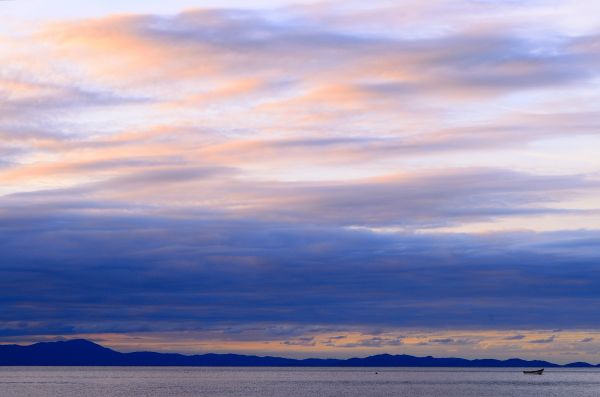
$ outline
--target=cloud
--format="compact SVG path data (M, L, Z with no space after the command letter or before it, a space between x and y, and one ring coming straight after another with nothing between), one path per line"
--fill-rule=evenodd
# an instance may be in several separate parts
M135 207L147 210L152 207L166 214L175 212L227 214L235 218L258 217L274 222L302 223L307 219L324 226L343 227L351 226L425 228L464 224L470 222L510 217L578 213L583 211L555 208L545 205L553 203L557 198L573 196L583 191L593 191L597 184L595 180L576 175L568 176L539 176L494 169L468 170L449 170L407 175L393 175L341 183L336 181L307 183L285 182L251 182L244 179L241 170L232 167L202 166L164 159L164 164L150 157L126 160L95 161L78 164L54 164L52 168L32 166L28 169L8 169L5 173L6 180L41 175L57 175L83 172L96 173L100 176L117 169L125 169L127 173L63 189L33 191L6 196L2 200L6 206L14 206L15 210L35 207L35 211L55 210L58 206L68 211L69 206L74 206L74 210L97 205L128 210L128 202L136 202Z
M530 339L529 343L536 344L547 344L552 343L555 341L556 337L557 336L553 335L551 337L531 340Z
M26 84L43 87L63 87L66 91L54 97L52 103L72 103L74 108L89 101L78 94L75 102L68 100L71 92L87 93L104 92L112 98L142 98L153 103L161 101L172 111L207 109L224 105L230 114L243 117L246 125L274 130L294 130L293 124L300 125L306 135L306 122L319 131L351 128L354 123L365 133L373 129L368 125L385 128L394 114L426 121L434 110L442 120L444 112L433 109L431 104L444 100L449 107L452 100L484 102L523 91L567 86L594 79L598 59L583 38L564 36L554 39L539 35L532 37L500 21L486 29L471 29L458 25L442 34L411 36L390 34L394 29L369 34L360 29L360 20L404 15L406 6L374 7L370 10L353 10L355 31L337 23L349 17L334 10L324 23L321 15L292 7L269 11L222 9L191 10L170 16L152 15L130 15L55 23L26 39L43 48L42 54L51 61L49 82L34 82L16 77L8 81L13 91L32 91ZM420 24L428 23L425 14L454 15L444 7L435 6L418 17ZM64 76L56 71L67 60L74 72L70 81L72 87L65 86ZM366 107L374 117L366 125L355 112ZM269 109L270 121L265 125L253 109ZM23 72L31 69L26 51L19 49ZM460 5L467 10L471 6L471 16L484 10L472 4ZM520 24L528 27L537 22L533 14ZM147 113L170 114L151 105ZM240 100L252 111L246 112L238 109ZM104 95L84 95L96 102ZM91 90L89 85L107 87L102 91ZM340 120L357 120L340 127ZM31 76L39 75L38 70L31 70ZM386 128L386 136L394 132Z
M338 342L343 341L341 340L347 339L347 335L338 335L334 336L330 336L325 339L326 340L321 341L321 344L325 346L333 347L338 346Z
M508 336L503 339L505 340L521 340L525 338L525 335L518 334L516 335Z
M39 24L1 42L0 57L7 66L0 77L0 282L0 334L5 340L27 336L194 333L235 342L275 341L279 347L373 349L422 344L432 349L475 347L478 337L429 334L410 342L398 328L506 330L489 343L558 345L554 336L544 339L525 332L534 329L595 329L600 325L589 310L598 304L598 140L599 119L597 29L580 17L583 7L538 2L525 4L454 1L411 4L339 2L256 10L196 9L165 15L132 14Z
M314 341L314 337L304 337L302 338L295 338L297 339L283 341L282 344L286 345L295 346L315 346L316 342Z
M540 328L562 324L572 327L595 327L594 318L589 316L586 307L597 300L598 282L594 265L597 258L594 250L582 250L580 254L571 254L572 248L547 252L541 242L560 241L581 247L585 243L595 245L598 237L594 232L501 234L484 236L452 235L387 234L310 225L295 225L244 219L135 216L135 212L109 217L90 214L30 213L4 214L0 226L5 237L0 245L3 261L0 269L4 286L2 321L36 322L28 332L46 334L55 332L54 324L59 323L76 333L95 332L171 331L230 324L358 325L369 327L474 327L483 323L498 328ZM281 329L289 336L295 329Z
M61 53L73 57L83 52L89 55L87 66L107 72L120 67L115 76L126 74L128 78L137 71L139 77L157 74L186 79L218 76L222 73L268 75L287 67L289 76L316 74L315 79L331 73L334 65L340 65L342 76L353 71L349 68L372 67L374 74L395 69L397 75L405 74L414 78L408 82L429 90L442 91L459 87L463 90L527 88L568 83L589 78L597 61L584 47L574 46L568 39L543 41L519 36L513 29L497 30L493 26L486 31L462 29L445 36L413 38L384 35L367 35L320 24L308 14L294 14L293 10L275 15L253 10L204 10L192 10L168 17L149 15L123 16L58 24L46 29L43 36L60 49ZM110 50L114 51L113 59L103 59L100 55ZM203 58L202 67L191 68L192 61ZM308 54L313 56L315 62L297 62ZM152 61L153 68L142 68L148 60ZM327 56L328 51L336 51L336 58ZM426 75L417 71L427 65ZM387 61L375 64L376 57ZM392 85L403 80L391 80ZM275 57L278 62L268 62Z
M379 337L372 337L370 338L365 338L353 343L336 344L335 346L346 348L375 348L395 346L399 346L403 344L402 337L389 338Z
M465 345L473 343L473 341L466 339L443 338L442 338L437 338L439 339L431 339L427 342L429 343L445 345Z
M526 35L520 30L498 21L497 29L468 29L460 23L497 8L459 2L455 5L437 4L410 12L422 26L443 23L441 16L453 15L452 29L434 29L435 34L413 35L387 33L367 34L361 27L364 21L396 19L405 14L405 6L375 5L370 9L338 4L313 8L293 7L271 10L202 9L170 15L130 15L64 22L42 26L38 32L23 35L7 50L15 65L0 84L9 98L0 114L5 136L14 150L15 179L26 179L32 163L46 176L36 184L59 184L51 173L65 169L53 159L64 158L72 164L118 163L133 155L160 162L178 157L180 161L203 160L222 167L236 166L255 178L258 169L277 168L285 175L301 173L302 164L332 166L461 152L517 148L524 144L570 135L597 135L597 110L569 109L557 114L547 112L548 104L536 102L514 113L497 112L500 97L518 95L522 90L562 88L593 79L598 61L590 47L593 37L564 37L548 39L545 35ZM486 116L458 123L446 114L476 111L468 103L472 99ZM535 10L546 8L532 5L530 10L518 12L518 24L536 23ZM157 134L131 134L130 128L154 130L163 122L171 129ZM356 31L340 22L353 18ZM43 57L47 67L31 61ZM194 125L173 128L184 120ZM452 14L454 7L471 12ZM390 169L404 168L395 162ZM226 123L219 114L228 114ZM86 175L70 175L81 180Z

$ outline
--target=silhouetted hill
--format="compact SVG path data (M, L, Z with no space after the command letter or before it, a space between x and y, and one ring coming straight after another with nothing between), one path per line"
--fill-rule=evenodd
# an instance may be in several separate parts
M121 353L86 340L76 339L77 340L37 343L29 346L11 345L0 345L0 365L7 366L153 366L267 366L292 367L484 367L561 367L557 364L538 360L528 361L515 358L506 360L484 359L471 360L460 358L451 358L417 357L409 355L396 355L382 354L362 358L340 359L294 359L264 356L254 356L231 354L209 354L195 355L169 354L150 352ZM578 362L565 365L567 367L594 367L587 363Z
M117 362L121 359L123 354L83 339L66 341L36 343L28 346L12 345L4 345L0 346L0 365L113 365L112 363Z

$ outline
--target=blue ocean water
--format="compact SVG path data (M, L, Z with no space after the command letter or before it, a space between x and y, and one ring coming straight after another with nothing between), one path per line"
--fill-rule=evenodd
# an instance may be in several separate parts
M600 396L600 369L549 369L541 376L523 375L520 369L496 369L478 368L472 369L450 368L446 369L380 368L204 368L177 367L173 368L139 367L0 367L0 397L46 397L50 396L71 397L150 397L154 396L185 397L199 396L228 397L278 396L289 397L324 396L423 396L431 397L540 396L548 397L557 396L577 397L582 396Z

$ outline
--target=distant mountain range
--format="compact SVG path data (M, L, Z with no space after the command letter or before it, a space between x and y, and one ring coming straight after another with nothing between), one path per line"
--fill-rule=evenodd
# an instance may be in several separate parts
M383 354L361 358L339 359L293 359L276 357L229 354L212 354L190 355L144 352L122 353L83 339L38 343L26 346L16 345L0 345L0 365L5 366L232 366L247 367L265 366L288 367L541 367L600 367L582 362L573 363L562 366L551 362L535 360L529 361L515 358L506 360L486 359L441 358Z

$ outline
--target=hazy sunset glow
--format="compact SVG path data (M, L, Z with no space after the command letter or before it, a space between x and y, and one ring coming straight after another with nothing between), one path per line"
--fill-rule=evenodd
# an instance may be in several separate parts
M437 356L542 358L562 362L600 359L600 5L597 1L518 1L451 0L421 1L213 1L106 1L93 6L70 0L0 2L0 342L7 343L82 337L124 350L263 353L294 357L345 357L387 352Z

